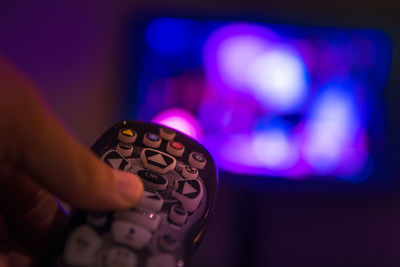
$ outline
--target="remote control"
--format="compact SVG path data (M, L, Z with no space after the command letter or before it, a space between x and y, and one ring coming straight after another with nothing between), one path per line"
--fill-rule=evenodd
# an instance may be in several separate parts
M144 194L138 205L127 210L100 212L78 210L72 213L64 235L47 250L45 256L40 258L35 266L47 266L68 267L73 266L136 267L164 267L187 266L191 255L201 239L214 204L218 183L218 176L214 161L204 147L191 138L173 129L156 124L131 121L124 121L114 125L97 140L91 149L107 164L113 168L137 174L142 180L145 188Z

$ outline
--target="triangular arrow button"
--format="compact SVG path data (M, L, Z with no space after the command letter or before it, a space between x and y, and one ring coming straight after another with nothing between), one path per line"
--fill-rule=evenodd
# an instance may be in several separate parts
M162 155L160 154L156 154L156 155L149 157L148 160L155 162L162 165L166 166L168 165L165 161Z
M164 174L174 169L176 165L176 159L173 157L163 152L154 149L146 148L142 150L140 157L144 167L147 169L154 171L160 174Z
M174 183L175 190L171 193L172 197L176 198L182 205L186 210L190 212L194 212L198 208L200 203L203 196L203 187L200 181L196 179L191 179L189 180L176 180Z
M121 158L111 158L107 159L107 160L109 164L110 164L112 168L116 169L120 169L119 168L123 159Z
M197 192L198 191L189 184L190 183L185 183L183 188L182 193L184 195Z
M116 151L114 150L110 150L104 154L101 159L107 164L113 168L116 169L120 170L127 171L132 168L131 164L120 154Z

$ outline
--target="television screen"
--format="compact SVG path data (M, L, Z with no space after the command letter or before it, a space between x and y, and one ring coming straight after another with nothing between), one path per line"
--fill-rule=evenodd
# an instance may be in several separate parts
M375 161L385 141L386 110L383 96L391 68L392 44L388 35L379 29L341 28L267 23L238 20L220 20L174 17L157 17L148 20L137 30L135 51L137 60L131 74L135 78L131 90L138 90L136 97L129 100L137 119L157 122L177 129L195 138L209 150L221 170L233 174L301 180L316 180L359 182L368 179L375 166Z

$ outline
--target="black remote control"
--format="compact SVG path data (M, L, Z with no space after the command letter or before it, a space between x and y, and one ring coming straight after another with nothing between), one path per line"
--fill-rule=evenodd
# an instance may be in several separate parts
M44 256L39 259L36 266L48 266L69 267L74 266L135 267L164 267L187 266L191 255L201 239L214 204L218 183L218 175L213 159L203 146L189 137L177 131L161 125L132 121L124 121L114 125L101 136L91 148L102 160L113 168L137 174L143 181L145 189L143 197L138 205L128 210L103 212L83 211L74 211L63 237L49 248Z

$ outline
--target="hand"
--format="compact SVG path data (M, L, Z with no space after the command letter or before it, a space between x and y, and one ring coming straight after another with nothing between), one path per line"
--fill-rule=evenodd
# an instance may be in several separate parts
M143 185L137 176L129 173L113 170L103 163L92 153L81 145L68 134L45 107L37 94L34 86L21 73L0 57L0 267L9 266L30 266L33 258L43 247L49 239L57 235L61 230L66 221L66 217L55 199L53 194L76 208L95 210L108 210L123 209L134 206L141 198L143 191Z

